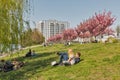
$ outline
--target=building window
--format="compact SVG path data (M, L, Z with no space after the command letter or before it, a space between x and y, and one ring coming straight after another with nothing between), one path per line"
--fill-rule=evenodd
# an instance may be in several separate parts
M41 33L43 33L44 27L44 23L41 23Z
M50 36L54 36L54 23L50 23Z
M63 24L61 24L61 33L64 29L65 31L65 25Z
M56 23L56 34L59 34L59 25L60 24Z

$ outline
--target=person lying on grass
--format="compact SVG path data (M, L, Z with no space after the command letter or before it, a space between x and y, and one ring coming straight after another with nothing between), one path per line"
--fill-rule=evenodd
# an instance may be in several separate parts
M18 69L24 65L24 63L15 59L13 61L9 61L1 60L0 63L0 71L2 71L6 72Z
M68 50L69 57L68 61L63 61L63 64L66 65L73 65L79 62L80 62L80 56L81 56L80 52L77 52L74 56L73 50L71 49Z
M68 53L66 52L57 52L58 57L59 55L59 60L58 64L62 64L63 61L67 61L68 59Z
M1 60L0 61L0 73L3 69L5 64L5 60L3 59Z
M74 53L72 49L69 49L68 52L69 59L67 61L63 61L63 64L67 65L65 64L71 65L75 64L75 57Z
M12 62L13 66L14 64L13 69L15 70L20 69L18 68L23 67L24 63L24 62L19 61L16 59L15 58Z
M51 64L52 66L61 65L72 65L79 62L80 60L80 55L81 55L78 51L75 56L72 49L69 49L67 54L67 52L57 52L57 55L59 55L59 62L58 63L55 61L54 60Z
M13 70L13 63L12 65L11 61L9 61L1 60L0 63L0 71L8 72L9 71Z
M66 52L56 52L56 53L59 57L59 62L54 61L52 62L51 63L52 66L61 65L63 65L63 61L67 61L68 59L68 53Z

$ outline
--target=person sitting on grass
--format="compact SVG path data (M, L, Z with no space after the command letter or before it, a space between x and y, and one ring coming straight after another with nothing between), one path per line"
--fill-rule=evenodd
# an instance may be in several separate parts
M35 56L36 54L34 49L31 54L31 56Z
M32 55L31 56L32 52L30 48L28 53L27 51L27 55L26 53L25 57L31 57Z

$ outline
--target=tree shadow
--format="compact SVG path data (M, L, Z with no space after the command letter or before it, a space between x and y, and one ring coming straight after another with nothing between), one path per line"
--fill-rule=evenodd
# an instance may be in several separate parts
M56 52L46 52L48 53L45 52L43 53L37 53L35 57L45 57L55 53Z
M49 52L51 53L40 53L40 54L36 56L31 58L30 56L30 58L18 57L17 58L17 59L22 61L26 60L30 60L33 59L32 61L28 62L26 62L24 66L21 68L17 70L15 70L8 72L1 72L0 75L1 73L0 78L0 80L27 80L33 76L35 74L43 72L51 69L52 67L51 66L51 62L56 60L56 57L52 56L49 55L53 55L53 53ZM37 58L39 58L41 57L44 59L33 60ZM43 58L47 56L48 56L47 58Z
M24 56L20 56L14 57L19 61L23 61L31 59L33 60L39 58L48 57L46 56L54 55L54 52L46 52L42 53L38 53L34 56L29 57L25 57L25 54ZM14 58L11 58L12 61Z

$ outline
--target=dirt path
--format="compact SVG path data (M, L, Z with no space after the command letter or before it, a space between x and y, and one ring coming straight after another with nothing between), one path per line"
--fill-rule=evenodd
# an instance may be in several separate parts
M28 48L33 48L38 47L43 45L34 45L36 46L31 46L23 48L21 48L21 50L30 49ZM3 53L5 54L0 54L0 58L6 57L8 54L9 53ZM18 52L16 51L12 52L14 53Z

